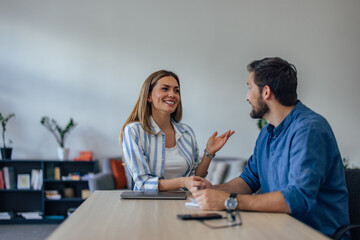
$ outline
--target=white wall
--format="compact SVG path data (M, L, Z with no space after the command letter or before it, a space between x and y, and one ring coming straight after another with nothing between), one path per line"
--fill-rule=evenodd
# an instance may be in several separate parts
M41 116L46 115L54 118L64 125L72 116L78 124L67 140L66 145L71 148L71 158L81 150L93 150L97 158L120 155L118 136L122 125L132 109L143 81L152 72L161 69L174 70L180 76L184 111L183 122L190 124L196 133L200 149L204 148L207 139L215 129L223 132L231 128L237 132L217 155L247 157L251 154L258 132L256 121L249 117L250 106L245 100L247 89L246 83L248 76L246 66L250 61L268 56L280 56L297 66L299 81L298 94L303 103L325 116L333 127L342 155L356 163L360 163L360 149L358 145L360 113L359 109L360 69L360 1L316 0L292 1L286 0L264 1L242 0L210 1L206 0L162 1L151 0L143 1L80 0L58 1L0 0L0 113L16 113L16 119L9 121L7 136L13 140L14 159L56 159L56 142L52 135L39 123Z

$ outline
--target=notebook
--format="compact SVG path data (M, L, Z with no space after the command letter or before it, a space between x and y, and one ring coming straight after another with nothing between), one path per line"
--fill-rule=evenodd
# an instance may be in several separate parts
M124 191L126 192L122 192L120 196L121 199L149 199L168 200L184 200L188 197L186 197L186 192L179 192L181 191L173 192L155 192L135 191Z

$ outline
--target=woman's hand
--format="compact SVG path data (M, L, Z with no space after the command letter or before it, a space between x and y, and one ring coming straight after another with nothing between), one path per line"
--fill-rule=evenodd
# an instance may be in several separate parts
M185 187L189 190L193 188L198 189L198 188L201 189L206 188L206 180L198 176L193 176L189 177L183 177L181 178L183 183L183 187Z
M205 178L201 178L200 181L204 183L199 187L200 188L196 187L188 188L189 191L193 193L193 192L203 189L212 189L214 188L212 184L207 180Z
M214 154L222 148L225 144L229 138L235 131L232 131L230 130L219 136L217 136L218 132L217 131L209 138L207 143L206 145L206 149L210 154Z

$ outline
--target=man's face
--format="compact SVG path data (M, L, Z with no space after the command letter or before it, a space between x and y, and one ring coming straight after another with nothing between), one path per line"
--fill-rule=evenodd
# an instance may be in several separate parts
M259 88L254 82L254 77L255 73L251 71L247 84L249 89L247 94L246 99L250 104L252 108L250 114L251 117L256 119L257 118L263 118L264 115L269 111L269 107L263 99Z

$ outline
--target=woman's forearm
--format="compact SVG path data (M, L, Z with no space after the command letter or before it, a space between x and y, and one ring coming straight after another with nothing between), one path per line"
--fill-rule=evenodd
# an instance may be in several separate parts
M185 187L185 185L183 179L184 178L175 178L173 179L159 179L158 186L158 190L161 191L165 191L174 190Z
M198 176L205 178L204 177L206 176L208 169L209 166L211 161L211 158L210 158L204 154L202 160L198 166L196 167L195 171L195 175Z

